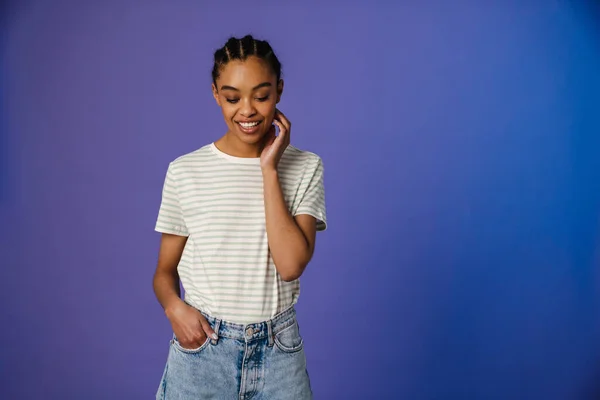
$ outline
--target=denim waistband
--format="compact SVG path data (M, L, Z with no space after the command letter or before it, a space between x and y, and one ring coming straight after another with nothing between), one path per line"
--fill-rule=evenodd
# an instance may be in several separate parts
M277 333L293 324L296 318L296 312L294 307L292 306L278 314L274 317L265 321L249 324L239 324L226 321L212 316L206 313L201 311L215 332L220 337L224 337L244 341L250 341L264 338L268 338L270 343Z

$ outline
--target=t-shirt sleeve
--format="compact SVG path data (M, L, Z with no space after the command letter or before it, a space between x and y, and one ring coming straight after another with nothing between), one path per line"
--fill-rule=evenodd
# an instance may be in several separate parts
M305 174L301 182L301 188L306 188L303 194L300 202L294 214L294 216L305 214L315 217L317 221L317 231L324 231L327 227L326 208L325 204L324 181L324 170L322 160L318 156L314 167Z
M188 230L184 220L183 214L180 201L175 173L172 162L168 167L164 183L162 193L162 198L155 227L155 231L163 233L172 234L182 236L189 236Z

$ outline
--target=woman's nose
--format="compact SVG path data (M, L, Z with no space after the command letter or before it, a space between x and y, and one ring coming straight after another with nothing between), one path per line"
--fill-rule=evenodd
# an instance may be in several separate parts
M243 101L241 105L240 114L244 116L245 117L249 117L255 114L257 112L256 111L251 101Z

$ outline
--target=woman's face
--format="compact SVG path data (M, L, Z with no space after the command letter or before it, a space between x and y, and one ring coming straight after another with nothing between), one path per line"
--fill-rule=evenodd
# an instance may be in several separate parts
M219 77L212 88L215 99L222 110L225 121L229 129L228 134L232 134L242 142L251 145L259 144L271 127L276 109L276 105L279 101L283 88L283 80L278 82L276 77L269 65L259 58L252 56L244 61L235 60L229 62L221 69Z

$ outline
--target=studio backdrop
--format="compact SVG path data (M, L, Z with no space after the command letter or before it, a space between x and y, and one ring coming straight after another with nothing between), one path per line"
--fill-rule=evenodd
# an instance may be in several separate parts
M292 145L318 154L324 159L328 230L318 234L315 257L301 279L302 291L297 307L315 399L572 400L599 398L600 370L600 13L592 1L329 1L325 2L171 1L53 1L4 1L1 12L0 228L0 374L2 399L148 399L154 396L166 359L172 329L151 289L160 238L153 230L168 162L221 137L226 127L210 91L213 52L230 37L252 34L271 43L282 63L285 87L280 108L292 122Z

